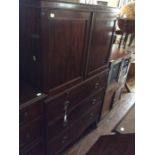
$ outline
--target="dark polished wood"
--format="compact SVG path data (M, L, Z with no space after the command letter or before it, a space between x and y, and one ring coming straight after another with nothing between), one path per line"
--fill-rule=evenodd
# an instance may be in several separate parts
M110 54L111 43L113 36L113 32L115 24L117 9L105 7L98 7L97 11L95 6L85 5L62 3L50 2L44 1L39 2L27 2L27 4L21 2L20 5L20 76L25 80L31 83L44 92L47 93L50 91L51 95L55 92L62 91L78 83L84 79L87 74L92 75L96 73L104 70L108 62Z
M24 152L20 152L20 155L44 155L45 154L44 149L44 144L43 143L39 141L40 142L34 143L33 147L28 150L27 150Z
M78 139L89 126L94 124L96 125L99 120L101 108L103 101L108 78L108 64L115 23L116 16L118 9L101 6L97 6L49 1L40 1L20 0L20 81L20 105L20 155L36 155L52 155L61 154L64 149Z
M19 140L20 142L20 147L23 147L32 142L36 139L39 138L37 139L41 138L42 134L41 119L39 119L35 121L30 123L31 124L27 124L21 127L20 128L20 136L19 134L20 138Z
M48 11L41 12L45 14L44 15L43 23L47 23L43 25L43 38L45 34L46 39L43 40L43 48L45 47L46 51L49 51L47 52L48 62L48 90L61 85L67 85L70 83L76 83L76 81L82 80L83 75L84 71L85 59L84 60L86 53L85 49L87 44L86 43L88 31L89 22L90 18L90 13L81 12L57 10L52 10ZM51 14L55 16L54 18L49 17Z
M47 147L48 153L48 155L50 155L55 154L53 155L61 154L62 150L63 150L76 139L88 128L91 123L92 125L92 122L96 122L98 118L97 114L99 111L100 110L96 107L87 112L81 117L80 115L80 117L74 125L69 128L63 131L55 140L51 139L48 143ZM84 124L86 125L83 125Z
M84 100L80 103L79 104L78 106L74 107L75 108L70 111L69 109L65 114L65 111L60 115L58 119L54 120L56 122L50 122L52 121L48 119L48 125L47 129L48 131L47 130L48 137L47 135L48 139L50 139L56 137L56 135L57 135L67 128L68 128L77 121L79 120L79 117L83 116L85 113L86 109L92 109L92 108L97 106L97 107L101 106L101 104L103 101L103 89L101 92L96 94L97 95L91 96L91 97ZM67 117L67 121L65 123L64 119L66 113ZM96 117L100 115L96 114Z
M100 137L99 139L88 152L86 155L135 155L135 134L118 134L114 135L109 135Z
M97 13L95 12L93 16L92 30L91 34L92 33L90 40L90 44L89 51L90 49L89 58L88 74L92 75L95 71L96 74L96 70L100 70L99 71L108 64L110 54L111 44L113 37L114 30L116 18L116 16L115 14L104 12L106 13Z

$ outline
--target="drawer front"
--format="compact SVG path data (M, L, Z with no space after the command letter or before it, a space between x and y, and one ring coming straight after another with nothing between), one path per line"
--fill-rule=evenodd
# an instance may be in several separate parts
M36 121L35 121L28 125L21 127L20 128L19 139L20 147L23 147L32 142L38 138L38 139L40 138L42 134L41 125L41 119L40 119Z
M73 124L76 122L74 121L78 121L81 116L87 111L92 108L98 105L101 105L103 99L104 91L101 91L101 92L95 95L94 95L87 99L81 102L79 106L70 112L69 113L66 109L66 113L65 111L64 114L62 118L61 118L53 124L49 124L47 130L47 135L48 139L56 137L56 136L64 130L69 127Z
M49 99L45 101L46 103L47 116L47 120L48 122L52 122L54 120L58 117L62 117L64 115L66 107L69 111L72 109L76 106L78 106L79 103L86 98L90 96L94 93L106 87L107 77L107 72L108 71L104 72L103 73L96 76L95 77L83 82L80 84L72 88L62 95L57 97L58 98L53 99Z
M69 104L67 98L67 93L64 93L60 95L52 99L52 97L50 100L50 98L45 101L46 113L47 111L46 115L48 123L49 122L55 120L56 118L61 116L62 114L63 116L65 106L67 106Z
M78 121L68 129L66 130L64 130L64 132L60 134L59 135L56 139L48 141L47 149L48 153L48 155L55 155L61 152L64 148L70 144L80 136L85 130L86 129L87 129L89 125L96 121L98 116L99 111L99 107L96 107L89 112L79 119L79 121Z
M42 102L38 102L34 104L32 104L32 105L25 108L21 110L20 109L20 114L19 118L20 122L20 125L23 125L42 115L42 108L43 110L42 106Z
M45 149L43 143L44 142L40 142L40 143L35 145L34 147L27 151L20 152L20 155L45 155Z
M70 102L75 104L79 102L84 99L84 98L89 96L97 91L106 87L108 72L106 72L108 71L104 72L88 80L81 85L74 88L70 90L69 99L68 99Z

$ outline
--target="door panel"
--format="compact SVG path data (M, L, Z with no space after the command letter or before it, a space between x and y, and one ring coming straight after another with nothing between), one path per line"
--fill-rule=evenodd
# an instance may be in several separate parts
M67 84L78 81L78 80L82 79L83 74L84 72L84 68L85 48L88 30L90 14L88 13L79 12L71 11L60 11L52 10L47 12L48 16L47 15L48 23L48 44L47 42L48 50L48 62L49 62L48 66L49 66L48 70L49 74L48 83L49 88L52 88Z
M108 62L110 54L110 50L113 33L116 17L115 19L114 13L113 15L109 13L94 13L92 33L92 37L90 43L90 47L89 61L88 74L92 74L95 72L96 74L96 70L103 68Z

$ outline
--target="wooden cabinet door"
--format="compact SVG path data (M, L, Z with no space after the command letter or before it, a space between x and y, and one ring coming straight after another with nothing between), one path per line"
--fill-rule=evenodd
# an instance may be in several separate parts
M113 33L116 19L116 17L114 13L102 12L100 13L94 13L93 18L93 20L91 30L91 37L89 45L89 51L88 70L88 75L91 75L96 73L97 72L102 70L108 62L110 54L110 48L111 46Z
M59 88L63 86L64 87L72 83L76 83L81 80L84 72L85 59L86 49L85 51L86 46L89 23L90 13L73 11L57 10L49 10L42 13L44 15L43 20L43 25L42 23L44 33L43 34L43 41L44 51L42 52L47 52L47 56L45 61L48 63L48 71L47 69L48 75L48 90L59 86Z

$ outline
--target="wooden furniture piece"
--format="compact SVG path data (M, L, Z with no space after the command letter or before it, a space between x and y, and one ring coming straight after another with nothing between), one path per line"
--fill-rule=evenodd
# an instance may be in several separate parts
M44 1L30 1L20 0L20 78L22 81L20 84L20 98L20 117L23 121L22 125L20 125L20 155L54 155L61 154L63 150L79 138L86 129L93 124L96 125L99 120L108 76L108 65L116 18L117 9L100 6L95 6L62 2Z
M35 89L23 81L20 81L20 92L19 99L20 103L19 120L19 142L20 154L29 155L29 154L38 155L43 155L45 151L45 142L44 123L44 112L43 107L44 101L43 101L46 97L46 95L41 93L40 92L39 90Z
M135 37L135 20L129 19L118 18L118 25L120 29L121 35L120 43L119 44L119 48L120 48L122 44L124 49L126 46L126 45L129 35L131 35L130 38L130 40L128 45L129 47L132 43ZM117 35L117 30L116 33Z
M97 141L88 152L86 155L135 155L135 134L117 134L113 135L108 135L100 137Z
M102 118L108 113L117 102L120 99L122 91L126 83L126 79L127 79L128 72L130 65L131 52L130 51L126 51L123 49L119 49L115 43L112 48L112 52L111 54L109 67L110 69L109 71L107 84L106 91L105 95L104 100L102 111Z

